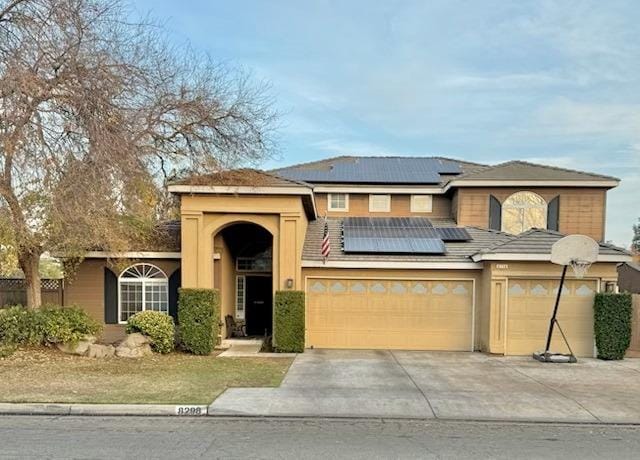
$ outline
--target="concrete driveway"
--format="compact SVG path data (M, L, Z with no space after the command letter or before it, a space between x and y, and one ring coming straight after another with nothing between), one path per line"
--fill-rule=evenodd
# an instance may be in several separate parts
M225 415L416 418L573 422L640 423L640 360L632 359L616 362L606 362L593 359L582 359L576 364L541 364L529 358L495 357L479 353L355 350L311 350L297 356L280 388L239 388L226 390L210 407L210 414Z

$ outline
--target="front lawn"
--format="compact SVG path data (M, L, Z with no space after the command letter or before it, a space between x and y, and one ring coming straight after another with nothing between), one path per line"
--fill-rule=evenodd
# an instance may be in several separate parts
M0 360L0 402L114 403L209 404L228 387L278 387L286 373L292 360L283 358L218 358L214 356L197 356L179 353L152 356L139 359L112 358L104 359L93 359L68 355L49 349L17 350L14 355Z

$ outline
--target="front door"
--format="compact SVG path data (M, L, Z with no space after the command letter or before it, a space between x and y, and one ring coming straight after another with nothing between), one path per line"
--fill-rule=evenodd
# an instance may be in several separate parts
M266 334L270 336L272 329L272 300L273 296L272 287L272 278L269 276L246 276L246 326L247 334L253 336L261 336Z

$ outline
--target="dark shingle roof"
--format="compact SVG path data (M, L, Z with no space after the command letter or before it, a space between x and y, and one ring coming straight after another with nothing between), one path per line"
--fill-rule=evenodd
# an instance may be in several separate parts
M480 169L486 166L478 164L440 157L396 157L342 156L319 161L295 165L270 171L282 177L313 183L387 184L425 184L436 185L445 183L453 176Z
M614 177L545 165L536 164L523 161L510 161L504 163L478 170L474 170L457 177L456 179L468 181L485 180L512 180L561 181L592 181L596 180L617 181L618 179Z
M550 254L552 245L566 235L554 231L543 229L531 229L507 241L493 246L478 252L481 254ZM600 255L630 255L626 250L606 243L599 243L600 247Z
M342 251L342 218L327 218L331 246L331 252L328 261L374 261L378 260L404 262L471 262L470 257L482 249L511 240L513 236L505 233L482 229L474 227L465 227L473 239L467 242L445 242L446 254L434 255L405 254L401 255L381 254L347 254ZM324 228L324 219L319 219L309 223L303 250L303 260L323 260L320 249ZM430 219L434 226L447 227L456 227L455 221L449 219Z

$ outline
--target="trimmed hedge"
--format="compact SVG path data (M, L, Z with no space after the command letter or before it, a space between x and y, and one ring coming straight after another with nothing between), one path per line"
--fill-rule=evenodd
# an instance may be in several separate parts
M175 330L174 321L172 317L162 312L156 311L144 311L135 314L127 320L126 333L134 333L138 332L150 338L151 342L151 346L154 351L165 354L173 351L175 344Z
M304 351L305 339L305 295L303 291L276 291L275 298L274 345L277 352L293 352L300 353Z
M82 309L78 307L64 307L48 305L38 309L27 309L20 306L16 306L0 310L0 345L6 345L27 346L42 345L50 343L76 343L86 335L96 335L101 332L102 326Z
M220 298L218 290L210 289L179 288L178 311L179 335L182 348L197 355L206 355L211 353L216 345L220 329Z
M632 298L630 293L609 293L605 292L596 294L594 305L594 329L598 358L605 360L618 360L623 359L626 351L630 345L631 335L632 309Z

